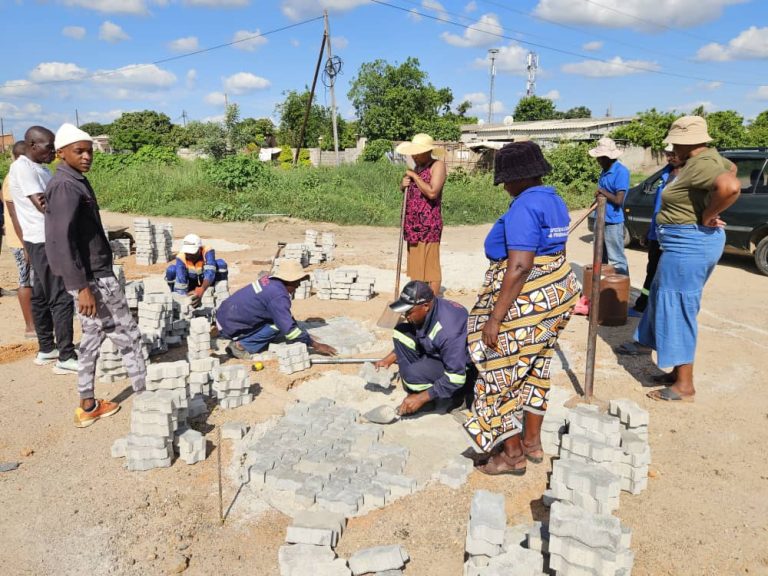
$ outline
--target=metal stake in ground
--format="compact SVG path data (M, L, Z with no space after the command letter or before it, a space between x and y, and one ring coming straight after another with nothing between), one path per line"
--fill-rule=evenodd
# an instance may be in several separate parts
M586 399L588 403L592 401L597 332L598 326L601 270L602 264L606 202L606 198L601 195L597 201L597 211L594 232L592 283L589 310L589 323L587 349L585 383L584 389Z
M221 433L221 427L217 426L217 453L218 475L218 491L219 505L220 523L223 524L224 522L223 499L222 482L221 452L222 448Z

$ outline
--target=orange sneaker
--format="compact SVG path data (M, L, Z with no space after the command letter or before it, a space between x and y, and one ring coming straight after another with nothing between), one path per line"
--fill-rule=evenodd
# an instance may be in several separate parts
M86 411L80 407L77 408L75 413L74 422L76 427L83 428L90 426L99 419L103 417L107 417L112 415L119 411L120 405L117 403L100 399L96 399L96 407L90 412Z

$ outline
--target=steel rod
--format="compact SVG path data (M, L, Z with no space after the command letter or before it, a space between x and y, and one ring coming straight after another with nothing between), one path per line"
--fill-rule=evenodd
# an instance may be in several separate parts
M605 220L606 199L602 194L597 201L597 210L594 233L592 280L589 309L589 321L586 365L585 384L584 388L586 400L589 404L593 395L596 342L598 327L601 270L602 266Z

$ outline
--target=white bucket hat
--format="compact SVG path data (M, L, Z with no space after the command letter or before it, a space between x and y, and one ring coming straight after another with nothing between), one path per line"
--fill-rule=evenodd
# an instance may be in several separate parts
M589 150L588 153L591 157L597 158L602 157L606 157L612 159L616 159L622 155L623 151L618 148L614 140L605 136L604 138L599 139L596 147Z
M674 121L664 142L668 144L691 145L709 143L712 139L708 133L706 120L702 117L698 116L684 116Z
M277 270L272 273L270 277L279 279L288 282L294 282L310 276L308 272L304 270L300 263L297 260L284 258L279 260Z
M397 153L411 156L421 154L427 152L432 151L433 156L437 156L442 155L442 149L436 146L433 139L430 135L424 133L420 133L415 135L411 141L399 144L395 149Z
M84 131L69 123L64 123L57 131L55 135L54 146L57 151L71 144L82 141L93 142L92 137Z
M191 254L196 254L203 245L201 239L198 235L194 234L187 234L183 240L181 249L183 253L193 255Z

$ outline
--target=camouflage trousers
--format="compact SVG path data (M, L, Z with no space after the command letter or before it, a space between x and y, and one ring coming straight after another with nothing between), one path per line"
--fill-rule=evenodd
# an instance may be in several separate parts
M146 366L142 351L142 344L140 331L130 312L124 292L115 276L90 280L89 285L96 302L96 313L94 317L88 317L78 314L82 329L82 335L79 352L78 391L81 399L94 398L96 367L101 345L106 337L110 338L119 351L133 388L136 392L145 390ZM77 307L78 291L70 291Z

